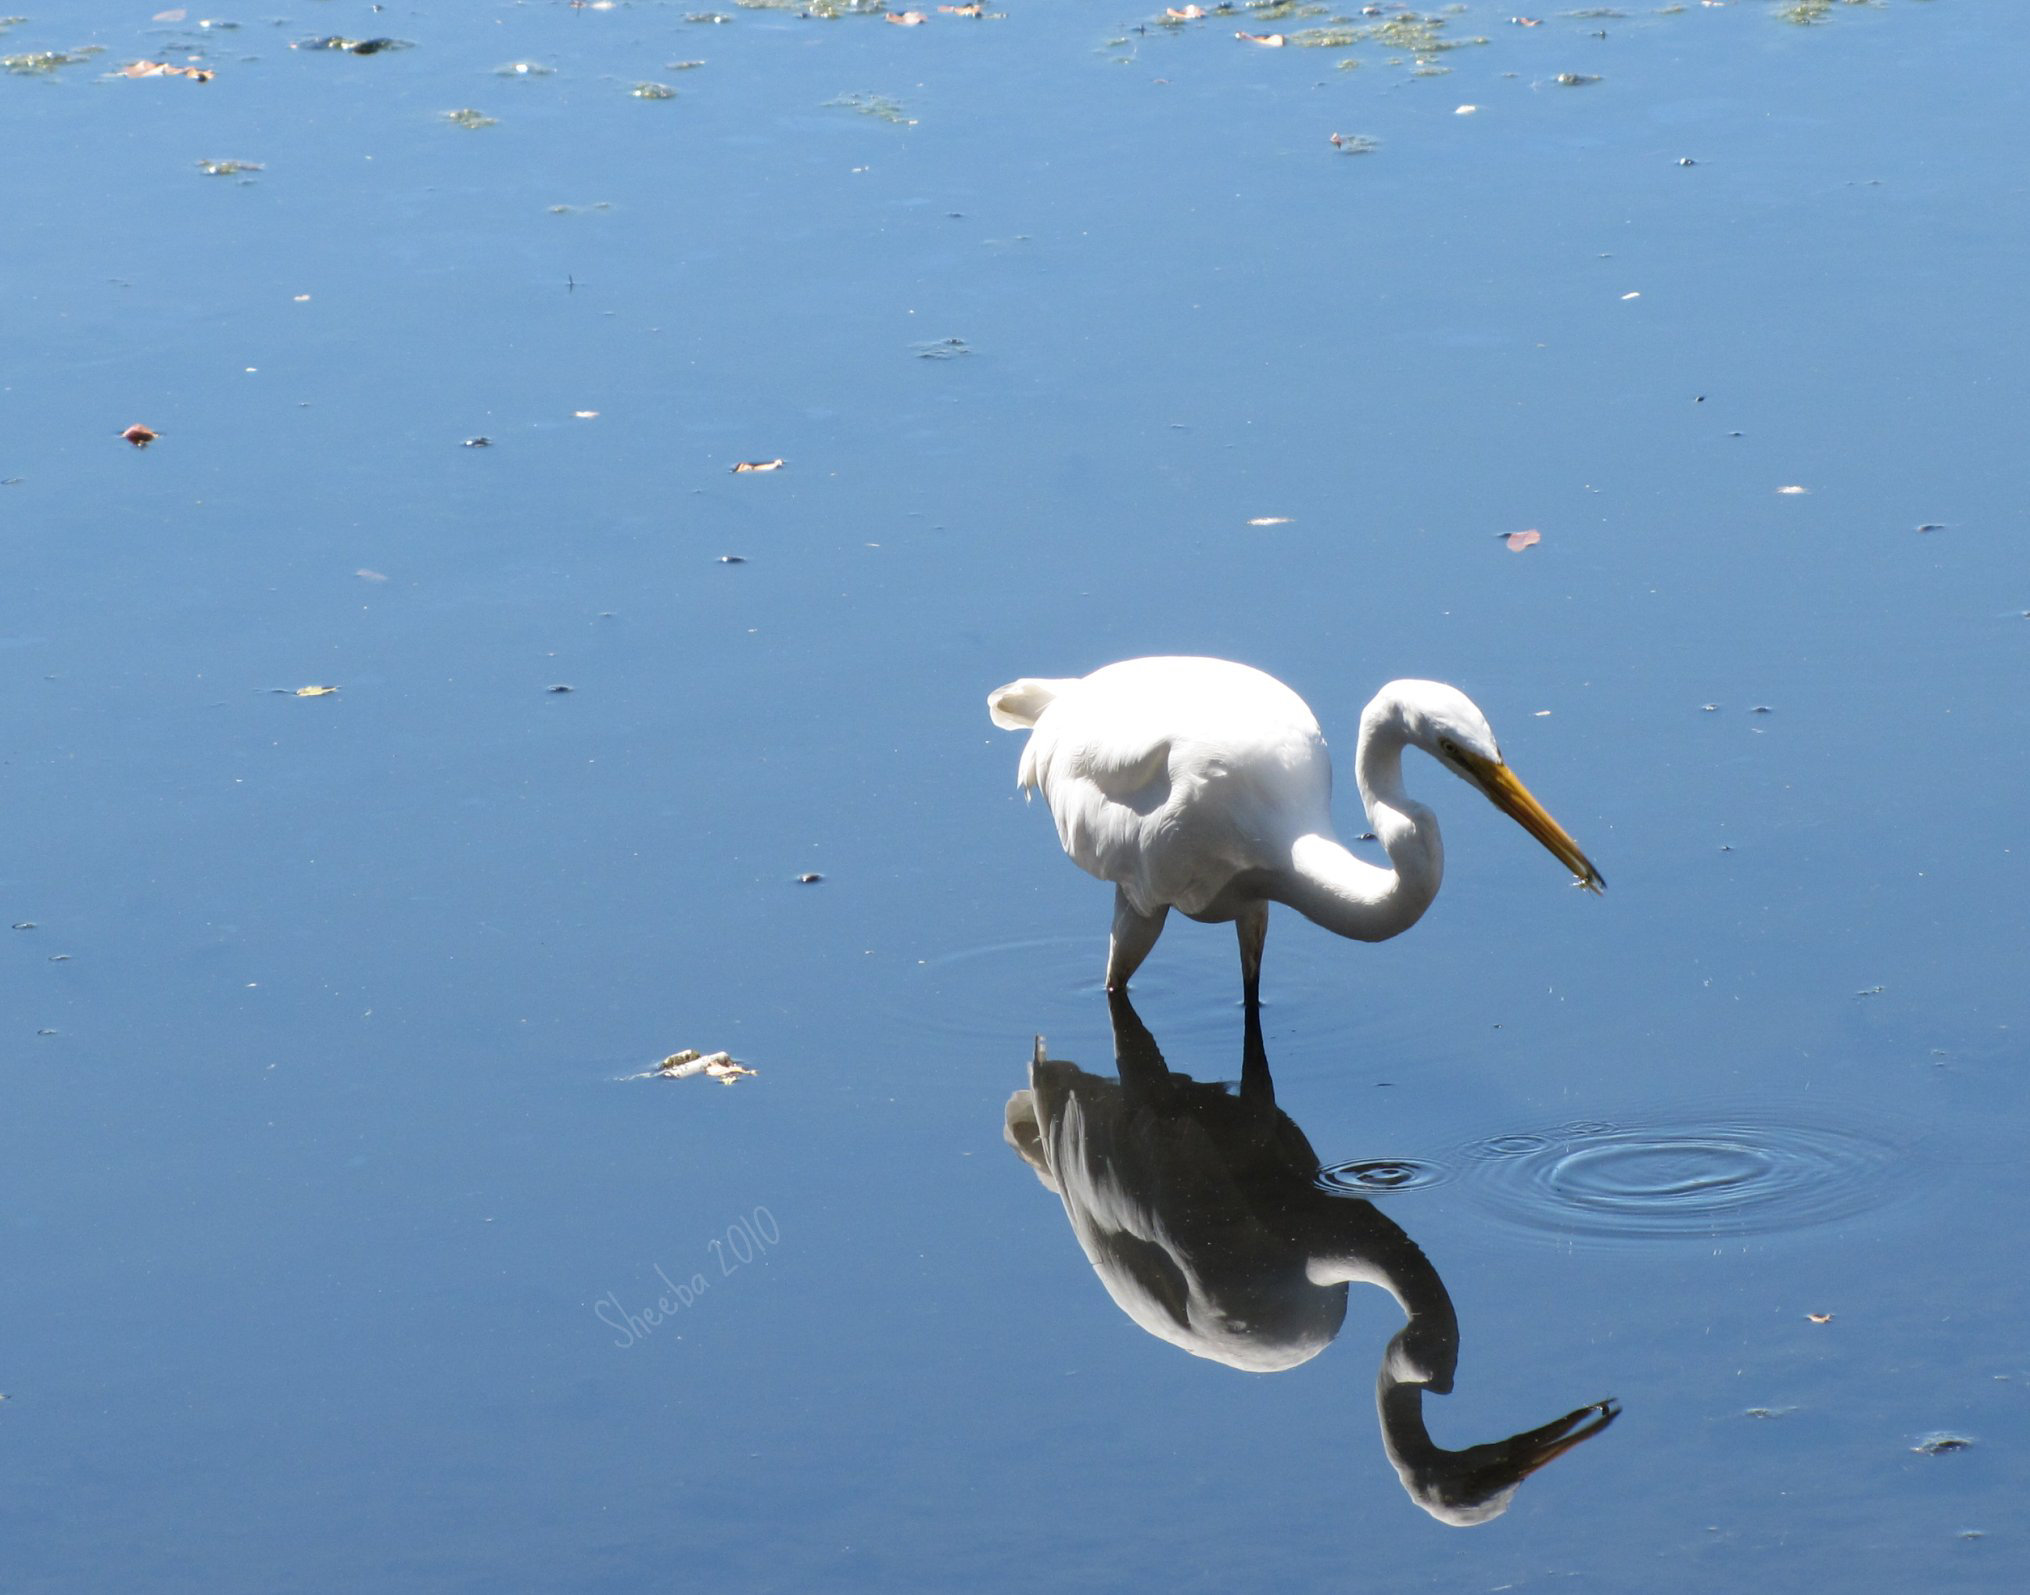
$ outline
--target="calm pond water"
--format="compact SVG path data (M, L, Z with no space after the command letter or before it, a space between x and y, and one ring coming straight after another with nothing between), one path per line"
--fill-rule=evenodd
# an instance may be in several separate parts
M0 73L9 353L0 377L4 1051L0 1051L0 1583L12 1591L1374 1589L2022 1588L2030 1415L2023 1159L2030 564L2024 555L2026 7L1952 0L1512 13L1222 13L1194 22L1044 0L911 25L702 4L329 4L219 19L70 4L9 25L0 53L99 52ZM1157 651L1246 658L1304 692L1344 758L1361 703L1391 675L1435 675L1475 694L1519 770L1613 882L1599 901L1435 768L1412 772L1447 824L1448 890L1411 935L1367 948L1279 916L1251 1053L1227 930L1174 924L1117 1014L1099 990L1110 894L1065 861L983 707L992 686ZM631 1079L679 1047L726 1048L760 1072L737 1086ZM216 76L117 76L145 60Z

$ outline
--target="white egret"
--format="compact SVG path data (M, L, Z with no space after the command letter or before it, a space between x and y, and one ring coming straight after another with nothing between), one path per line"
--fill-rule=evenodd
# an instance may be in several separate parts
M1286 903L1331 932L1365 941L1383 941L1411 928L1435 899L1443 874L1443 850L1435 815L1403 791L1401 763L1405 748L1419 748L1482 792L1558 858L1590 892L1606 885L1594 865L1506 766L1485 716L1461 691L1439 682L1397 679L1384 686L1363 711L1353 762L1368 821L1392 868L1358 858L1337 839L1330 816L1331 766L1316 716L1291 688L1253 667L1210 658L1156 657L1117 662L1082 678L1017 680L988 695L990 716L1002 729L1032 728L1019 766L1019 786L1045 795L1065 851L1085 870L1117 887L1105 985L1121 991L1155 944L1171 907L1200 922L1236 922L1246 1002L1255 1005L1270 902Z

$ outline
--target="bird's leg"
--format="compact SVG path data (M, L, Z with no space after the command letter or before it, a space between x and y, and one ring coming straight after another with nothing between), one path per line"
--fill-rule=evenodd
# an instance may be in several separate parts
M1168 911L1168 905L1160 906L1153 914L1145 915L1134 909L1123 890L1117 886L1106 978L1106 989L1110 992L1124 991L1131 976L1144 960L1161 933Z
M1243 982L1245 1007L1252 1010L1259 1006L1260 969L1268 924L1268 903L1260 902L1242 909L1235 920L1239 943Z

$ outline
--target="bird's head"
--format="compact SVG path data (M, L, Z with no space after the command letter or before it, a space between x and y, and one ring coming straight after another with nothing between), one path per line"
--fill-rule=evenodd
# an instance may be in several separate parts
M1398 680L1385 687L1369 710L1386 703L1397 720L1406 744L1420 748L1479 791L1526 830L1571 871L1579 885L1598 894L1606 883L1591 861L1514 774L1503 759L1492 730L1480 709L1462 692L1448 684L1421 680Z

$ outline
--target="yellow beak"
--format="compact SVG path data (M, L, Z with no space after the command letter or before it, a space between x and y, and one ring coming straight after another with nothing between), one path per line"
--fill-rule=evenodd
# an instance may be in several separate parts
M1504 763L1485 759L1462 749L1455 755L1489 800L1523 827L1574 874L1577 884L1596 894L1605 889L1605 879L1564 829L1551 816Z

